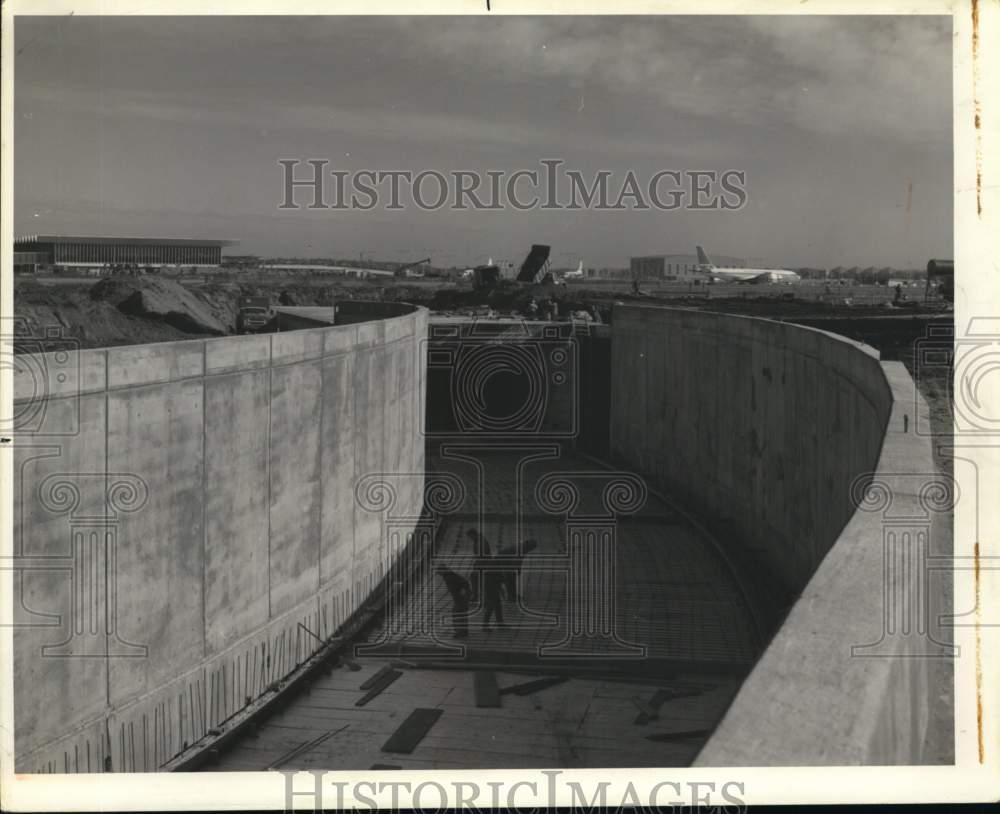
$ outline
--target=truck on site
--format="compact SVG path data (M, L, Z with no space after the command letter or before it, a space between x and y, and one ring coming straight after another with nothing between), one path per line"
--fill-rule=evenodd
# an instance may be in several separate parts
M238 310L236 325L237 333L241 334L256 333L266 330L275 316L274 310L268 296L246 296L239 299Z
M933 259L928 262L925 287L925 301L929 300L932 292L936 287L937 293L944 302L954 303L954 260Z
M508 282L517 287L527 287L539 285L563 285L564 281L561 274L551 271L549 265L550 246L542 244L533 244L515 277L508 277L500 265L493 264L491 259L490 264L478 266L468 272L472 279L474 289L491 289Z
M398 278L409 277L423 277L425 273L419 267L432 262L430 257L402 265L394 271L394 276Z

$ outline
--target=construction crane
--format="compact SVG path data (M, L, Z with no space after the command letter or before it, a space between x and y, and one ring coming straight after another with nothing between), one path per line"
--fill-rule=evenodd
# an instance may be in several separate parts
M431 262L431 258L426 258L403 265L396 269L394 273L396 277L402 277L406 276L406 272L412 268Z

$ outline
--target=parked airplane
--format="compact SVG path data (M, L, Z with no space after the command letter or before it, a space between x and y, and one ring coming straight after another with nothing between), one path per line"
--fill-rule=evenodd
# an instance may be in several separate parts
M711 280L728 281L753 284L777 282L790 283L800 282L801 278L796 272L782 269L723 268L716 267L707 255L701 246L696 246L699 264L695 267L698 273L706 274Z
M583 262L581 259L576 269L556 269L552 270L553 275L558 275L565 279L579 279L584 277Z

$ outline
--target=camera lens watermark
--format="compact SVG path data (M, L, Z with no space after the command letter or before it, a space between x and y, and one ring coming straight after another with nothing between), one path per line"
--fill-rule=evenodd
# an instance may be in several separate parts
M458 325L432 325L427 343L428 387L442 396L435 401L439 412L427 423L426 434L432 437L489 437L497 439L521 439L525 437L575 437L579 427L579 408L576 388L578 379L578 342L563 326L532 326L520 320L502 326L501 332L491 323L474 322Z
M48 326L41 334L32 332L25 319L4 320L0 335L4 350L0 363L12 372L14 389L13 410L10 421L0 421L0 431L25 436L72 436L79 432L79 400L81 376L80 345L76 338L65 335L60 326ZM60 399L62 403L57 421L47 421L52 399Z

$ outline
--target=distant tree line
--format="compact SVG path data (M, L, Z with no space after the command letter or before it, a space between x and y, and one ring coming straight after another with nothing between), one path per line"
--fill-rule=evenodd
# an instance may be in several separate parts
M926 275L925 269L896 269L889 267L876 268L872 267L863 268L855 267L848 268L836 267L832 269L800 268L796 270L803 279L836 280L843 280L858 284L867 284L888 285L891 280L915 281L924 279Z

